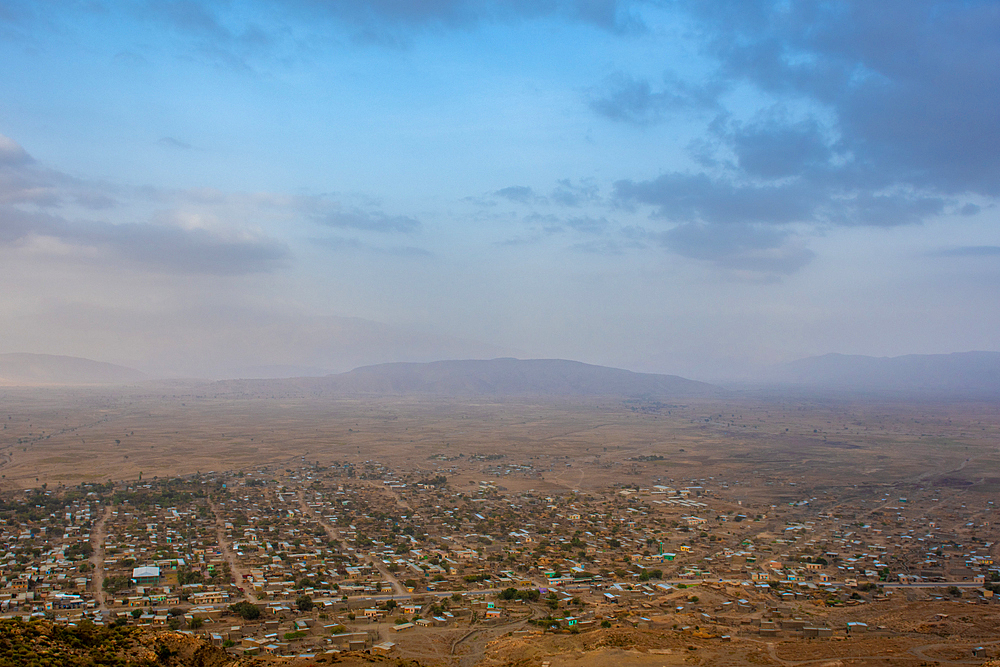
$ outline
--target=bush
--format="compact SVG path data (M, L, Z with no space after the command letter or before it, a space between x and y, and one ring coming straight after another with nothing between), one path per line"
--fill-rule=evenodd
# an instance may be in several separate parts
M520 600L538 601L540 598L540 592L536 589L519 590L512 587L503 590L498 596L500 599L507 600L511 600L515 599Z
M259 608L251 603L246 601L242 601L229 606L230 611L238 615L245 620L254 620L260 617L261 613Z

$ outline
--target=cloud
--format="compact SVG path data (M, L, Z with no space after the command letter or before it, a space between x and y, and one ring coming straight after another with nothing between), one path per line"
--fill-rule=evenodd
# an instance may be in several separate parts
M194 147L188 143L172 137L162 137L156 142L161 146L174 149L186 150L190 150Z
M752 177L775 179L801 175L811 170L822 170L828 166L833 155L829 141L820 125L813 119L796 122L780 122L774 118L765 122L739 127L729 138L740 170Z
M598 218L586 216L567 218L565 224L576 231L591 234L598 234L603 232L608 229L610 223L606 218L602 217Z
M417 2L410 0L345 0L338 2L320 3L301 1L295 4L298 8L311 13L324 12L337 19L356 26L371 38L383 37L393 29L438 28L466 28L482 23L511 22L551 17L587 24L616 33L641 31L644 27L641 21L630 9L634 3L627 0L436 0Z
M595 203L599 201L599 188L593 181L587 180L579 184L574 184L568 179L558 180L558 184L551 194L550 199L554 202L565 206L576 207L586 204Z
M657 216L673 221L696 221L712 223L755 222L768 223L788 223L813 219L816 215L817 201L811 188L801 184L741 185L725 179L715 179L705 174L669 173L648 181L621 180L614 184L614 199L623 204L647 204L657 207Z
M335 210L319 215L315 219L317 223L336 228L345 228L384 233L414 233L420 229L421 223L416 219L408 216L396 215L388 215L380 211L366 212L359 209Z
M1000 195L1000 105L1000 52L995 39L1000 30L1000 12L992 2L942 2L938 0L889 0L875 4L861 0L782 2L744 2L735 0L707 3L692 0L682 3L705 36L705 51L720 64L718 74L734 84L748 83L784 104L805 99L829 111L843 150L852 154L859 163L895 182L948 194L974 193L991 196Z
M678 226L656 236L662 245L685 257L709 261L722 268L740 272L748 272L770 277L793 274L814 259L815 253L804 247L800 240L789 232L768 227L741 224L727 227L690 223Z
M128 261L144 267L175 273L218 275L237 275L272 271L286 264L290 256L288 246L276 240L258 237L226 235L204 229L186 229L176 225L129 223L115 224L103 221L71 221L51 214L29 213L7 206L0 208L0 244L11 246L25 243L34 238L51 238L78 249L89 248L108 252L113 259Z
M261 206L269 205L260 197L235 197L212 191L170 191L151 188L131 188L81 180L40 165L17 142L0 136L0 244L9 247L25 247L41 239L55 239L69 256L93 257L95 252L109 261L128 262L135 268L176 273L215 275L236 275L273 271L287 264L291 255L286 245L259 232L242 230L238 224L228 224L224 218L199 214L190 206L218 205L231 213L250 204ZM95 220L88 217L97 211L118 216ZM143 211L152 204L161 209L154 217ZM285 201L285 209L293 208L291 201Z
M700 85L691 85L671 76L666 77L662 90L654 91L650 80L637 78L618 71L604 80L601 84L590 91L589 106L594 112L611 120L638 125L648 125L662 121L672 113L684 110L705 109L716 106L721 87L711 82Z
M496 191L492 194L511 201L524 204L537 202L541 199L537 196L532 188L527 186L509 186Z
M383 246L366 243L356 238L334 237L318 237L310 239L312 244L324 247L334 251L356 251L400 257L420 258L433 257L434 253L425 249L413 246Z
M942 257L956 257L961 258L984 257L1000 257L1000 246L980 245L982 246L964 246L942 250L930 253L931 256Z
M650 206L655 217L678 224L668 248L689 252L691 245L678 235L697 233L703 241L723 244L728 233L741 243L747 240L748 226L798 224L884 227L917 224L953 209L966 216L978 214L981 206L963 201L971 197L1000 198L1000 57L1000 14L994 2L951 3L932 0L890 0L874 4L857 0L805 0L801 2L724 0L710 3L682 0L673 5L685 12L709 69L702 85L681 85L668 76L662 86L620 72L605 80L591 97L590 108L602 117L637 126L662 122L681 109L713 110L714 117L690 143L691 157L705 172L666 171L652 179L623 179L614 184L613 202L624 207ZM805 253L781 255L786 267L804 266Z
M0 166L20 166L32 163L33 159L23 148L20 144L6 136L0 134Z

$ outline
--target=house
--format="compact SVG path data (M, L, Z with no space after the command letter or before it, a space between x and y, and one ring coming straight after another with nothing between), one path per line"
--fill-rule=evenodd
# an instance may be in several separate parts
M132 576L132 581L137 585L141 586L150 585L154 585L158 583L160 578L160 568L153 566L141 566L133 569Z
M833 633L832 628L816 627L804 627L802 630L804 637L832 637Z
M372 648L375 653L379 655L389 655L393 650L396 644L390 641L385 641L380 643L373 646Z
M866 623L860 622L848 622L846 625L846 629L848 634L862 634L868 632L868 627Z

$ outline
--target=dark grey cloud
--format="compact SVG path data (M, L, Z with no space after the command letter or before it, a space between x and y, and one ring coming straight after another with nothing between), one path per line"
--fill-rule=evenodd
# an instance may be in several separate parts
M720 63L720 75L733 82L747 82L780 98L805 96L832 110L841 145L859 162L897 182L946 194L977 193L992 196L1000 195L1000 97L1000 11L994 1L886 0L876 3L859 0L805 0L793 3L734 0L707 3L691 0L683 3L704 33L707 52Z
M1000 257L1000 246L983 245L979 246L964 246L942 250L931 253L932 256L941 257L974 258L972 257Z
M591 179L585 179L575 183L570 179L562 179L557 181L556 187L546 196L540 195L531 187L518 185L506 187L493 192L492 195L520 204L531 205L543 205L552 204L571 207L578 207L588 204L598 203L600 199L599 186ZM467 201L473 201L482 205L489 202L471 198Z
M614 32L642 31L643 25L631 9L635 3L625 0L348 0L334 2L323 2L312 0L299 0L295 5L304 11L324 13L362 28L366 34L374 37L385 34L387 29L440 27L449 28L461 28L489 22L504 22L551 17L588 24Z
M396 215L388 215L380 211L368 212L358 209L336 210L319 215L315 218L318 223L335 228L345 228L384 233L414 233L420 229L421 223L416 219L408 216Z
M792 123L772 119L766 122L740 127L729 137L731 146L736 155L738 168L750 176L766 179L777 179L801 175L811 171L827 169L833 154L829 139L825 136L822 128L814 119Z
M493 192L493 194L508 200L523 204L534 203L541 200L531 187L525 186L509 186Z
M796 223L815 223L860 226L894 226L917 223L929 216L938 215L944 211L946 201L941 198L906 192L879 194L856 190L848 191L801 179L788 182L772 182L761 185L753 183L739 183L727 178L713 178L705 174L670 173L648 181L621 180L614 184L614 198L621 205L644 204L654 206L656 216L674 222L698 222L725 225L741 223L785 224Z
M591 234L598 234L607 230L610 225L609 221L603 217L580 216L566 219L565 224L576 231Z
M705 55L716 66L701 87L662 85L621 74L603 82L590 107L605 118L637 125L659 122L683 107L716 110L705 134L690 143L691 156L707 173L666 173L648 180L622 180L615 184L613 200L622 207L651 206L655 216L678 224L666 246L693 257L691 234L726 257L727 234L745 243L749 223L761 239L760 225L815 224L889 226L916 224L949 211L975 216L981 207L961 201L972 196L1000 198L1000 6L987 1L891 0L875 3L858 0L722 0L718 2L679 0L673 5L687 13ZM741 88L758 91L770 106L749 114L745 108L724 109L723 93ZM806 255L786 255L787 267L801 266Z
M24 150L22 146L13 140L3 135L0 135L0 166L22 166L33 162L33 158Z
M256 71L253 64L260 56L286 58L292 53L306 53L320 43L338 42L345 37L358 42L397 47L409 45L418 34L432 31L466 29L489 23L512 23L529 20L551 19L593 26L598 29L620 34L644 32L645 26L632 8L645 0L264 0L250 12L234 9L230 2L175 0L168 2L147 0L130 6L129 10L144 18L167 26L189 39L193 54L215 64L237 70ZM108 0L90 3L99 11L114 11L118 8ZM315 33L306 38L302 26L309 26Z
M4 205L0 210L0 243L8 246L23 243L34 237L54 238L70 246L81 248L94 248L109 252L117 259L139 264L144 268L177 273L216 275L236 275L272 271L286 264L291 256L286 244L270 239L231 238L203 229L186 229L176 226L134 223L114 224L103 221L70 221L56 215L26 212Z
M18 143L4 135L0 135L0 204L30 204L43 207L58 205L64 200L62 190L71 189L76 183L75 179L40 166Z
M816 255L796 241L790 233L770 227L742 224L726 227L693 223L687 223L655 236L661 244L685 257L709 261L722 268L742 272L750 272L759 276L780 276L794 273L808 264Z
M589 104L593 111L611 120L640 125L647 125L662 121L672 113L684 110L705 109L717 106L717 98L722 89L721 85L711 82L696 85L684 82L672 76L666 77L659 90L654 90L653 84L647 79L637 78L618 72L605 79L601 84L590 91Z
M598 186L592 181L588 180L575 184L569 178L558 181L557 186L551 193L550 198L553 202L566 206L577 207L586 204L597 203L600 199Z
M713 178L705 174L668 173L652 180L638 182L624 180L614 183L614 197L619 203L632 204L636 203L652 205L657 208L657 216L673 221L697 221L715 223L758 222L769 223L788 223L814 219L816 214L817 199L814 191L806 184L740 185L728 180Z

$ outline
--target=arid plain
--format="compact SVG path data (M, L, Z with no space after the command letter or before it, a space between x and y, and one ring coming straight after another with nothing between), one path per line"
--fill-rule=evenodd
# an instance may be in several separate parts
M569 461L532 487L586 490L621 482L648 484L651 476L683 478L715 476L777 479L817 488L924 481L957 489L990 492L1000 488L1000 406L990 402L933 402L792 395L735 395L667 402L619 399L449 399L433 397L315 397L303 392L269 396L257 384L251 392L227 384L190 386L178 385L122 389L0 388L3 422L0 438L4 489L125 479L241 469L305 459L326 465L331 461L388 460L400 469L431 470L429 456L502 452L512 457L539 457ZM664 458L645 462L639 460L650 455Z

